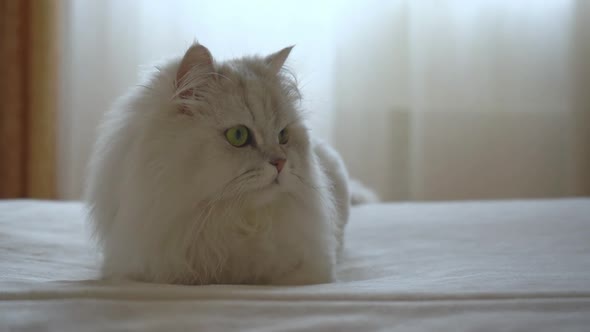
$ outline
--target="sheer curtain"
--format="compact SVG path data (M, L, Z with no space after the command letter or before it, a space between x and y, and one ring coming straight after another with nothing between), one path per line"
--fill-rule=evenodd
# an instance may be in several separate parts
M270 53L290 44L297 44L289 63L299 75L314 134L333 143L342 154L352 174L377 189L385 200L468 199L559 196L590 194L589 41L590 2L582 0L525 1L500 0L282 1L236 1L79 0L66 2L63 31L65 44L60 118L59 171L59 191L62 198L80 198L84 170L95 135L96 124L117 96L136 83L142 66L172 54L179 54L196 38L209 47L214 56L222 59L247 53Z
M218 60L252 53L269 54L290 45L296 44L288 63L299 76L305 97L304 107L311 110L311 121L316 135L329 140L331 124L329 115L332 109L332 43L333 11L338 1L272 1L256 0L250 1L230 0L221 1L103 0L71 0L65 2L63 32L65 44L62 75L59 158L60 162L59 187L60 198L79 199L82 192L85 169L95 136L96 125L115 99L137 82L141 72L155 62L173 55L181 55L195 39L207 46Z
M588 85L590 60L588 55L590 14L588 2L582 1L405 1L362 3L358 8L350 7L337 23L345 38L339 39L335 52L334 127L334 143L344 156L352 173L368 182L389 200L483 199L488 198L543 197L590 194L589 140L590 110Z

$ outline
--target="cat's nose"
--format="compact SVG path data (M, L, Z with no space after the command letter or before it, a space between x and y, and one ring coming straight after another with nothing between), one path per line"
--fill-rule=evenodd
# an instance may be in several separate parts
M270 161L269 162L269 163L276 167L276 168L279 174L281 172L286 162L286 159L280 158L276 158L278 159L274 159Z

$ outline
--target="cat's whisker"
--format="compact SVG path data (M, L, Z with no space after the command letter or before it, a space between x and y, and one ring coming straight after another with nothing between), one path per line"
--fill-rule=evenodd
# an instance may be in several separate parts
M321 189L330 188L328 187L323 187L315 186L309 183L305 180L304 181L303 177L296 173L292 171L290 173L296 177L301 183L309 188L310 188L317 192L318 191Z
M214 72L201 73L197 74L194 73L199 71L199 67L186 73L181 77L175 81L176 90L171 99L175 99L186 94L186 92L192 91L195 92L199 90L204 86L208 85L208 77L218 75Z
M213 72L214 73L209 73L212 75L221 77L228 80L233 83L233 80L225 75L219 73Z
M140 87L150 91L153 91L153 88L149 86L140 84L138 84L137 87Z

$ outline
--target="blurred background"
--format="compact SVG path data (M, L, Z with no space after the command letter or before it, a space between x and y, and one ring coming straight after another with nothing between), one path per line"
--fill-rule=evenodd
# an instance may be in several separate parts
M252 53L267 54L295 43L288 65L300 76L305 108L309 110L312 133L332 143L343 156L351 174L377 190L387 201L535 198L590 195L590 0L499 0L281 1L41 0L1 0L0 5L0 60L3 66L0 81L0 198L34 198L81 199L85 169L99 122L114 100L137 82L142 71L156 61L183 53L195 38L209 48L215 58L221 60Z

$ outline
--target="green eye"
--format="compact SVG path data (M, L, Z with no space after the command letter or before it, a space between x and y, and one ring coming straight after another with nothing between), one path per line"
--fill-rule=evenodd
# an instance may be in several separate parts
M282 130L281 130L278 137L280 145L281 144L286 144L288 142L289 138L289 136L286 128Z
M229 129L225 132L225 136L229 143L236 147L242 147L246 145L250 142L249 132L248 128L242 125L238 125L240 126L233 127Z

